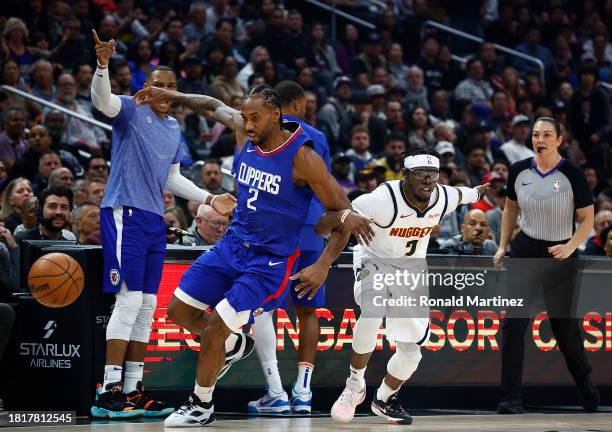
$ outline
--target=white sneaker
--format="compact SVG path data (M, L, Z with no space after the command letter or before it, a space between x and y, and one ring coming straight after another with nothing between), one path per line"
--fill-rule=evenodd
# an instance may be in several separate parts
M292 387L291 406L294 414L311 414L312 396L312 391L302 392L297 392L295 389L295 382Z
M283 414L291 412L291 407L287 393L284 391L281 393L272 393L266 385L267 392L264 395L256 401L250 401L248 404L248 413L266 413Z
M354 416L355 412L357 406L364 401L366 393L365 387L362 387L360 383L348 377L346 381L346 386L339 398L333 405L331 411L331 415L332 419L338 422L347 423L351 421Z
M211 423L215 421L214 406L212 401L207 403L201 401L196 394L191 393L181 407L167 417L164 422L164 427L200 427Z

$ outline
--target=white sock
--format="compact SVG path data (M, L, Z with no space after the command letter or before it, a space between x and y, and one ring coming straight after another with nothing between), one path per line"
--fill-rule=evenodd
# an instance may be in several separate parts
M196 381L194 389L194 392L202 402L206 402L207 403L211 401L212 399L212 395L214 390L214 386L210 387L203 387L199 386Z
M238 336L232 332L225 341L225 352L227 353L231 351L235 348L235 346L238 341Z
M283 392L282 381L278 369L277 356L276 358L277 341L272 316L273 312L265 312L255 317L252 328L256 351L260 360L266 383L269 389L269 394L273 393L278 394Z
M137 383L143 380L144 362L139 362L125 361L125 375L123 385L123 392L127 394L136 390L137 390Z
M391 388L386 384L384 378L379 388L377 390L377 399L378 399L384 402L387 402L388 398L399 390L399 388L397 389L393 389Z
M313 371L314 367L315 366L307 362L298 362L298 374L295 387L296 392L302 393L306 393L310 391L310 384Z
M360 384L362 388L366 387L365 379L364 377L367 366L361 369L354 368L351 364L350 369L350 379L357 381Z
M262 363L261 364L264 375L265 380L268 387L269 393L279 394L284 392L281 379L278 368L277 360L274 361Z
M112 365L105 365L104 372L103 390L106 391L106 386L112 383L121 382L122 374L122 370L123 370L122 366Z

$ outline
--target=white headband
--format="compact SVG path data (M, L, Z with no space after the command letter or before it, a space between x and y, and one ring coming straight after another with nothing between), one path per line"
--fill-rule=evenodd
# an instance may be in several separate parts
M436 156L425 154L419 154L417 155L408 156L404 160L404 167L407 169L412 169L420 167L431 167L439 169L440 164L439 160Z

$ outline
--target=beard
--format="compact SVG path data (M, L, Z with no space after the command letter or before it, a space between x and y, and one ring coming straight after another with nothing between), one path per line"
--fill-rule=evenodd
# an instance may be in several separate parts
M56 218L44 218L39 221L41 225L42 225L49 231L54 233L58 233L60 232L65 228L66 224L66 219L62 218L61 220L63 220L63 224L59 227L53 224L54 220L56 220Z

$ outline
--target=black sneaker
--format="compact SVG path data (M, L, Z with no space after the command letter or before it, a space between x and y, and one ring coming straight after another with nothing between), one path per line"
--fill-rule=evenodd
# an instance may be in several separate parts
M377 398L377 391L375 391L371 406L371 410L377 415L386 419L389 423L396 424L412 424L412 418L410 415L400 403L398 399L398 392L395 393L388 398L387 402L383 402Z
M587 376L583 383L579 384L578 388L580 392L580 398L585 412L590 413L597 411L598 405L599 407L600 397L597 389L592 382L589 376Z
M140 409L144 410L144 417L165 417L174 411L174 407L168 407L165 403L152 399L148 394L144 393L144 388L143 384L140 380L137 384L137 389L127 395L127 400L135 405L136 409Z
M92 416L98 418L119 419L132 418L144 415L145 410L136 407L134 403L128 401L126 396L122 391L122 384L119 382L108 384L104 389L102 384L97 384L96 397L94 403L90 410Z
M233 333L238 336L238 340L235 345L234 349L233 349L225 354L225 364L221 369L217 378L217 382L227 373L232 365L237 362L249 356L253 352L255 344L253 338L243 333Z
M191 393L181 407L167 417L164 422L164 427L199 427L215 422L214 405L212 401L207 403L202 402L195 393Z
M524 412L521 400L507 400L499 403L497 409L497 414L523 414Z

